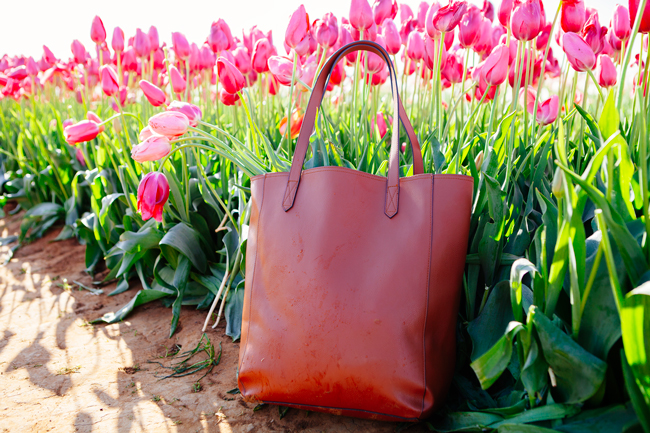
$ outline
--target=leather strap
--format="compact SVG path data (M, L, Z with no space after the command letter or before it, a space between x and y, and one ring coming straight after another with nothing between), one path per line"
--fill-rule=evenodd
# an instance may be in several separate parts
M321 104L328 81L333 68L342 57L352 52L361 50L371 52L382 57L388 65L393 98L394 112L393 124L387 181L385 207L385 214L390 218L397 214L399 201L399 129L400 119L406 130L411 145L413 156L413 174L423 174L423 163L419 143L407 116L399 97L396 72L388 54L380 45L374 42L365 40L350 43L337 50L328 60L323 67L314 86L304 117L293 159L282 204L285 211L289 210L293 205L300 181L304 161L309 145L309 137L313 131L318 108Z

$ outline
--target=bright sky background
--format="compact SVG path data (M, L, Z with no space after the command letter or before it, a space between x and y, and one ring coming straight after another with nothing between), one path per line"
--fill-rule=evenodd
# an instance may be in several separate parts
M299 6L301 0L175 0L146 1L132 0L91 1L85 0L32 0L21 2L7 0L3 2L2 11L3 19L0 28L0 56L6 53L12 55L31 55L38 59L42 54L42 45L47 44L57 57L66 58L70 57L70 45L73 39L79 39L90 51L94 45L90 38L90 28L93 17L98 14L102 19L107 31L107 39L109 46L114 26L120 26L128 37L134 34L137 27L147 30L151 24L157 26L161 40L170 43L172 31L179 31L185 34L190 42L195 42L200 45L206 39L212 21L222 18L228 22L234 35L241 36L241 30L256 25L264 31L272 29L276 46L281 47L290 14ZM302 0L312 21L327 12L333 12L338 18L349 15L350 0ZM615 5L620 2L626 4L625 0L586 0L587 6L599 10L601 25L608 25ZM543 0L548 21L552 21L559 0ZM404 0L415 12L420 0ZM478 4L480 0L471 0Z

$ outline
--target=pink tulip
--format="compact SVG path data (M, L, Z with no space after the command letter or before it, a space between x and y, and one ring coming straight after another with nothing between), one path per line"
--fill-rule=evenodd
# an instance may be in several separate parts
M170 68L170 76L173 92L180 94L186 91L186 81L176 67L172 65Z
M639 29L639 33L650 33L650 2L646 2L646 5L643 11ZM628 1L630 17L630 22L633 23L635 22L638 10L642 4L641 0L630 0Z
M81 148L77 148L75 152L75 157L79 163L82 167L87 167L85 159L83 152Z
M165 175L159 172L149 172L142 180L138 188L137 201L137 207L142 216L145 221L153 217L158 222L162 222L162 210L168 199L170 191L169 185Z
M330 76L330 83L335 86L339 85L342 83L346 76L344 67L342 62L338 62L334 67Z
M165 111L152 116L149 120L148 124L153 132L160 135L164 135L168 137L176 137L184 134L190 125L189 119L183 113L176 111Z
M44 54L43 56L47 63L48 63L52 65L56 63L58 59L56 57L53 53L47 46L43 45L43 50Z
M285 35L285 43L291 48L296 48L305 38L309 30L309 24L308 17L305 10L304 5L300 5L296 11L291 16Z
M99 132L99 134L103 132L105 128L100 117L97 114L92 111L88 111L86 115L87 119L88 120L92 121L98 124Z
M458 38L462 47L467 48L473 47L479 39L481 26L483 19L482 12L472 5L467 12L462 18L459 24Z
M66 119L62 121L62 127L65 129L67 127L75 124L75 121L72 119Z
M486 19L487 18L490 22L493 22L495 13L493 4L488 0L483 0L483 6L481 10L481 11Z
M375 131L376 130L379 134L380 138L382 138L386 135L387 131L387 126L384 115L382 112L378 112L376 118L371 121L371 130ZM376 128L375 130L375 126L376 124Z
M220 19L215 22L213 22L210 29L210 33L208 37L208 43L213 52L218 53L232 48L235 46L229 25L222 19Z
M375 0L372 8L375 22L378 26L382 24L387 19L393 20L396 16L398 10L398 6L396 0Z
M582 32L583 39L592 49L592 50L596 56L603 50L604 46L605 37L607 33L607 28L600 25L597 13L593 13L587 20L583 27Z
M138 57L148 57L150 51L150 44L149 39L147 33L143 32L140 28L137 28L133 46Z
M551 24L547 23L542 29L536 40L536 45L535 45L537 50L541 51L545 50L546 47L550 39Z
M29 57L26 62L26 70L28 75L33 77L37 75L39 71L39 67L35 61L32 57Z
M467 8L467 3L464 1L451 0L449 4L440 8L433 17L433 25L435 29L441 32L448 32L454 29L459 23Z
M268 62L269 58L273 55L273 48L269 40L265 38L261 38L255 43L255 47L253 52L252 61L252 69L259 73L263 73L268 71Z
M461 60L460 62L456 55L449 55L443 69L441 71L443 77L447 79L450 83L455 84L462 82L463 70L463 65Z
M80 41L75 39L71 45L71 50L73 54L74 60L77 64L85 63L87 54L84 46Z
M148 101L155 107L162 105L166 102L166 96L164 92L160 88L156 86L152 83L146 80L140 80L139 85L140 88L143 92Z
M140 141L141 142L145 141L148 138L153 135L156 135L147 124L140 132L138 137Z
M545 18L542 3L538 0L527 0L516 4L511 16L510 24L513 35L517 40L524 41L528 41L533 39L538 36L545 24Z
M239 99L239 94L234 94L234 95L227 92L223 88L219 88L219 99L224 105L228 106L232 106L236 104L236 103Z
M482 17L480 24L480 28L478 41L473 46L474 51L478 54L483 58L492 51L493 45L493 41L492 34L493 30L490 21Z
M374 22L373 12L367 0L352 0L350 8L349 19L350 23L355 30L362 31L370 29Z
M156 161L168 155L171 150L171 145L169 139L165 136L155 134L148 137L142 142L136 145L134 145L131 151L131 157L136 161L140 163L148 161Z
M486 59L481 71L484 80L489 84L493 86L498 86L504 82L508 75L508 67L509 51L507 45L499 45L494 49Z
M118 76L114 69L109 65L105 65L100 68L101 78L101 83L102 89L105 94L110 97L117 93L120 89Z
M11 69L9 73L8 72L7 77L12 79L15 80L20 81L26 78L29 74L28 74L26 66L22 65Z
M152 52L156 51L160 47L158 29L154 26L150 26L150 27L147 33L148 38L150 46L150 51Z
M598 56L596 72L596 76L600 85L601 86L607 88L614 86L617 82L617 70L610 57L604 54Z
M183 114L188 118L190 126L195 127L197 126L202 117L202 112L200 108L190 103L178 101L172 101L166 111L174 111L179 112Z
M64 128L64 138L67 143L72 145L89 141L97 137L100 132L98 124L96 122L89 120L84 120Z
M434 26L433 21L434 17L437 13L441 6L435 1L429 6L425 20L425 29L430 38L434 39L438 39L440 33ZM413 30L408 27L403 29L407 32L406 38L408 38L408 34ZM405 23L409 23L412 27L412 20L409 20Z
M178 59L184 60L188 59L191 53L190 45L186 38L182 33L178 32L172 32L172 39L173 49Z
M312 32L318 44L327 49L334 46L338 39L338 25L336 17L330 13L326 13L322 20L316 20L312 29Z
M414 14L412 10L408 4L402 3L400 5L399 3L400 22L403 23L406 21L411 20L414 18Z
M419 5L417 15L415 20L416 22L416 28L419 30L423 30L425 29L426 21L427 14L430 7L428 3L426 1L422 1Z
M615 34L617 38L623 41L627 41L630 36L631 32L631 27L630 14L628 9L621 5L617 5L614 11L611 24Z
M418 32L412 32L409 36L407 44L407 54L410 59L417 61L421 60L424 56L424 49L425 49L423 36Z
M388 52L393 55L397 54L401 48L401 39L397 28L393 20L388 19L383 22L382 27L382 33L386 45L385 47Z
M539 103L536 118L537 122L543 125L547 125L553 123L557 118L559 111L559 99L557 95L554 95L549 98L545 100L540 104Z
M124 51L124 34L121 28L119 27L115 27L112 38L111 45L114 51L116 52L120 52Z
M252 69L252 61L250 56L246 47L242 45L238 45L232 52L233 57L235 61L235 64L242 74L248 74Z
M102 21L99 16L94 16L91 27L91 39L97 44L101 44L105 42L106 38L106 32Z
M580 32L581 29L586 19L586 12L584 2L583 0L563 0L561 3L561 27L564 32Z
M588 70L592 70L594 67L596 62L596 58L590 46L578 35L574 33L565 33L563 37L562 44L563 49L572 67L579 72L584 72Z
M222 56L217 59L217 70L220 82L228 93L234 94L239 92L245 87L246 83L244 76L241 73L231 62Z
M502 0L499 7L497 15L500 23L505 27L509 27L510 25L511 14L514 8L515 0Z

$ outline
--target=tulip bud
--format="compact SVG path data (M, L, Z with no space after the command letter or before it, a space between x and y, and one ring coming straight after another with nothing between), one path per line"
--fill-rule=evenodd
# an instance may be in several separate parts
M71 45L71 50L73 54L74 60L77 64L82 64L86 62L86 56L87 54L85 48L81 42L75 39Z
M162 222L162 211L164 206L168 199L170 191L169 185L165 175L159 172L151 172L144 176L140 183L137 196L137 207L142 216L145 221L153 217L158 222Z
M481 10L485 18L492 22L494 21L494 15L495 13L493 4L489 1L488 0L484 0L483 2L483 6Z
M51 65L55 64L56 63L58 59L54 55L53 53L47 46L43 45L43 50L44 54L43 56L47 63Z
M101 83L102 89L105 94L110 97L119 91L120 87L119 84L119 80L116 73L113 68L109 65L105 65L100 68L101 78Z
M119 27L115 27L112 38L111 45L114 51L119 53L120 52L124 51L124 34L121 28Z
M539 0L526 0L520 3L515 3L515 7L512 13L510 21L510 25L513 35L517 40L524 41L528 41L534 39L541 31L545 24L545 19L542 5Z
M588 70L592 70L595 66L596 60L595 56L591 48L580 36L575 33L565 33L562 40L562 47L573 69L579 72L584 72Z
M151 117L148 123L152 131L157 134L169 137L174 137L182 135L185 133L190 125L189 119L184 114L177 111L164 111L166 112L159 113Z
M26 66L22 65L11 69L7 75L7 77L12 79L15 80L20 81L24 79L28 76L28 74Z
M479 39L480 35L481 24L483 20L483 17L480 11L476 7L472 6L462 18L459 24L459 31L458 38L462 47L467 48L473 47Z
M81 148L77 148L75 152L75 156L77 160L82 167L87 167L85 159L83 152Z
M138 57L148 57L150 50L150 45L148 35L139 28L137 28L135 37L134 42L134 48L136 53Z
M171 149L171 145L168 138L165 136L154 134L148 137L142 142L136 145L134 145L131 151L131 157L136 161L140 163L148 161L156 161L164 157L170 153Z
M371 129L372 131L376 131L379 135L380 138L382 138L386 135L387 131L387 125L385 120L384 115L382 112L378 112L376 118L371 120Z
M88 111L86 115L87 119L94 122L98 124L99 132L99 133L103 132L105 128L103 124L101 119L97 114L92 111Z
M159 35L156 27L151 25L147 33L148 38L150 46L150 51L153 52L157 50L160 46L159 39Z
M394 19L396 15L398 10L398 6L396 0L375 0L373 7L373 13L376 25L382 25L383 22L388 19Z
M459 23L467 8L467 3L463 1L452 0L449 4L440 8L433 16L433 27L440 32L448 32L454 29Z
M484 158L484 153L482 149L477 155L474 160L477 172L480 172L483 162Z
M173 91L176 93L183 93L186 88L186 82L185 80L176 67L172 65L170 68L170 77Z
M213 52L218 53L228 50L234 47L233 37L232 37L230 28L222 18L217 21L212 23L209 36L208 37L208 43Z
M182 33L178 32L172 32L172 41L173 49L178 59L187 60L191 53L190 45L186 38Z
M497 15L500 23L505 27L509 28L510 24L511 14L514 8L514 0L502 0L499 7Z
M598 80L598 82L602 87L609 88L616 85L617 79L617 73L616 68L612 61L610 57L604 54L598 55L598 60L596 72L596 76Z
M631 31L631 27L630 14L627 8L621 5L617 5L614 11L611 24L614 32L618 39L625 41L630 37Z
M547 125L553 123L557 118L559 111L559 99L557 95L554 95L549 98L543 101L538 107L536 118L537 122L543 125Z
M555 197L559 199L563 198L565 194L564 188L565 178L564 172L561 168L557 168L555 172L554 177L552 183L552 192Z
M147 124L140 132L138 137L141 143L142 142L146 140L146 139L153 135L156 135Z
M492 86L498 86L504 82L508 75L508 67L509 51L507 45L498 45L486 59L481 72L485 81Z
M106 32L102 21L99 16L95 16L92 22L91 29L91 38L97 45L104 43L106 39Z
M318 44L327 49L328 48L334 46L338 39L338 24L335 16L329 12L324 15L323 19L316 21L312 29L312 32Z
M393 55L397 54L401 48L401 40L399 32L393 20L385 20L382 26L382 33L386 45L385 47L388 52Z
M90 120L84 120L64 128L64 138L67 143L72 145L89 141L97 137L100 133L98 124Z
M300 44L305 38L309 30L309 20L305 10L304 5L300 5L296 11L291 15L290 20L285 33L285 44L291 48L294 48Z
M424 48L425 50L424 41L422 35L418 32L412 32L409 36L407 44L407 54L410 59L417 61L421 60L424 56Z
M233 94L237 93L245 87L246 83L244 76L241 73L233 64L222 56L217 61L217 70L220 81L227 92Z
M268 62L269 58L273 55L273 48L271 44L268 39L262 38L255 43L255 47L253 52L252 61L252 69L259 73L263 73L268 71Z
M139 87L143 92L148 101L155 107L162 105L166 102L166 96L164 92L159 88L150 82L146 80L141 80L139 83Z
M350 23L355 30L362 31L370 29L374 22L373 12L367 0L352 0L351 3L349 17Z
M583 0L565 0L561 2L561 27L564 32L579 32L581 29L586 19L586 12Z
M197 126L202 117L202 112L199 107L190 103L178 101L172 101L167 109L169 111L176 111L181 113L185 115L189 120L190 126L195 127Z

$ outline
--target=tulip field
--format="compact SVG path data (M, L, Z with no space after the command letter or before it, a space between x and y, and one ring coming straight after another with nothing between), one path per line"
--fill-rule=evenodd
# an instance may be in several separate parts
M95 323L115 323L135 314L144 303L161 302L169 308L169 337L176 332L183 305L199 309L208 337L220 321L226 321L226 334L236 340L240 338L250 204L250 179L259 174L288 171L311 91L326 60L337 49L355 40L372 40L387 50L397 74L394 84L385 58L365 51L348 54L331 71L304 167L341 166L385 177L392 133L401 134L400 175L412 175L412 157L405 129L394 131L391 91L398 92L422 148L425 173L469 174L474 180L472 215L457 333L456 371L447 400L424 426L433 431L566 432L650 432L650 107L649 82L650 3L639 0L616 6L611 23L599 22L599 13L582 0L563 0L557 10L545 10L543 0L505 0L500 4L467 2L399 4L394 0L351 0L349 16L310 16L308 3L287 9L286 34L272 34L256 27L240 32L230 28L224 16L207 29L205 41L189 42L181 31L160 36L155 26L126 36L120 28L107 29L98 16L89 24L92 48L72 40L70 52L53 53L46 45L40 58L6 55L0 59L0 205L15 204L10 213L23 212L19 237L11 247L13 252L56 228L59 240L75 238L85 246L85 271L93 277L101 268L109 270L97 285L118 281L114 294L132 291L132 300L119 309L96 318Z

